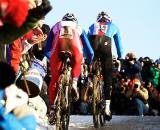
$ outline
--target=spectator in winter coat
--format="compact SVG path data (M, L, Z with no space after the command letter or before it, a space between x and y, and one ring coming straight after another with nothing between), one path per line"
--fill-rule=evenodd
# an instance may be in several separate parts
M125 94L128 99L130 99L131 104L131 108L134 108L130 110L131 113L128 114L138 115L141 116L145 115L148 111L149 109L148 100L149 96L148 94L148 90L142 86L141 81L139 79L135 79L131 81L130 84L130 85L127 90Z
M3 130L20 130L24 129L29 130L35 130L36 128L36 121L31 109L27 106L28 99L28 95L20 89L19 89L13 84L15 80L15 73L12 67L9 65L3 62L0 62L0 129Z
M126 75L127 77L128 78L132 80L136 78L136 79L140 79L142 81L141 73L142 67L141 63L137 60L136 59L136 55L133 53L127 53L125 57L125 61L124 61L122 69Z

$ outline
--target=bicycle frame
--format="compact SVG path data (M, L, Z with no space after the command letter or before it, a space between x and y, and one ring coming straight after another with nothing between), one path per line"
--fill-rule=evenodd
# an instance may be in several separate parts
M56 107L56 130L68 130L69 123L70 117L70 103L71 99L70 101L71 95L71 68L69 64L70 61L69 56L65 56L64 60L63 58L62 60L63 64L62 62L62 72L57 83L58 85L58 89L56 98L54 103L56 104L54 104ZM65 52L64 54L66 54Z

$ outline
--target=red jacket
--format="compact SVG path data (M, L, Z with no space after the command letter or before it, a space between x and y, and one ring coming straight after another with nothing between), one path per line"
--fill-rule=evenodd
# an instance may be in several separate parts
M10 63L11 65L14 69L16 73L18 73L20 60L21 58L21 54L22 56L21 51L21 39L20 38L16 40L12 43L12 44L10 48Z

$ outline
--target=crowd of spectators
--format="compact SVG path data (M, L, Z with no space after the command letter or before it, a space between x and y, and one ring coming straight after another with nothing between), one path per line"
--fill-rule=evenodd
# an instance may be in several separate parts
M131 53L127 53L124 59L117 59L113 56L113 67L112 74L113 82L112 86L111 107L112 113L116 115L137 115L141 116L148 115L158 116L160 113L160 106L159 108L160 102L160 70L159 65L160 61L158 58L155 62L154 60L148 57L143 57L137 58L135 54ZM90 82L87 77L88 76L81 76L79 85L81 89L81 98L79 102L80 106L79 110L78 112L82 114L91 114L92 112L92 101L90 100L92 96L93 96L91 91L92 88ZM73 111L74 114L78 111Z

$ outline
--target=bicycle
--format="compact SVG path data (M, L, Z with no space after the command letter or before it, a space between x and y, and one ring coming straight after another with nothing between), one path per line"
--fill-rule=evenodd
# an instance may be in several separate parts
M102 65L100 59L101 58L97 56L96 59L95 57L92 63L92 74L93 90L93 97L92 102L93 112L92 110L93 116L93 123L95 128L99 128L100 126L104 126L105 122L104 107L104 101L103 90L103 86L102 69Z
M58 89L54 104L55 108L56 116L55 126L56 124L56 130L68 130L70 117L70 112L71 94L71 80L72 82L71 73L71 65L70 65L72 54L68 51L61 51L59 55L59 59L62 60L62 71L60 76L57 82L58 88Z

